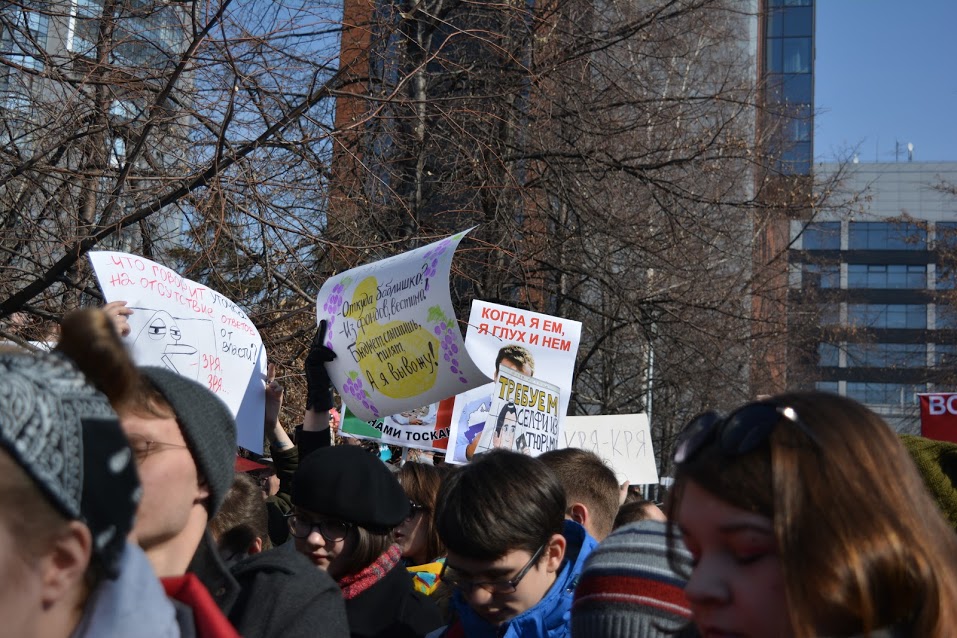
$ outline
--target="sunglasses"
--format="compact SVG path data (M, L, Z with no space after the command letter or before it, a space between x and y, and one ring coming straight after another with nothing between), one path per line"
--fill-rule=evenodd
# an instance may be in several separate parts
M706 412L693 419L685 428L680 436L674 455L674 463L681 464L689 461L704 447L714 442L726 456L742 455L755 449L767 441L776 426L781 422L797 428L816 444L819 444L817 437L801 420L793 408L769 402L757 402L744 405L725 417L715 412Z

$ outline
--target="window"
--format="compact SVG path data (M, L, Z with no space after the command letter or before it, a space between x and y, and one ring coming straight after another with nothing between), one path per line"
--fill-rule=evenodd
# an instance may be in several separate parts
M927 344L871 343L852 343L847 345L847 367L905 368L922 368L926 366L927 358Z
M825 289L836 288L840 288L840 268L839 264L804 264L802 268L802 285L806 288L820 288Z
M951 305L938 303L936 306L936 320L935 327L938 329L953 329L957 328L957 310Z
M892 329L925 329L927 325L927 306L922 304L848 304L848 322L852 325L865 328Z
M884 265L848 264L848 288L908 289L922 289L927 287L926 265Z
M934 365L937 367L946 367L950 368L957 367L957 345L947 344L935 344L934 359Z
M841 242L841 222L813 222L806 225L802 232L803 250L839 250Z
M826 392L834 394L839 394L839 382L835 381L819 381L815 383L815 389L822 392Z
M29 69L38 70L43 68L43 57L46 49L49 23L49 17L38 12L30 10L26 7L33 3L24 1L23 6L9 5L2 10L3 22L0 26L0 46L6 58L15 65L19 65Z
M937 222L935 226L936 238L937 246L942 249L952 250L957 249L957 222Z
M72 52L81 54L92 55L95 50L99 28L99 20L103 13L102 0L73 0L74 14L71 18L72 26L72 38L69 44L69 48Z
M917 392L926 392L926 384L915 385L886 383L847 382L847 396L860 402L867 404L900 405L915 405Z
M818 318L820 325L825 326L829 326L838 325L840 322L840 305L832 303L833 304L820 304L818 308L819 315Z
M938 262L936 272L935 288L938 290L953 290L955 287L955 277L957 275L951 265L942 265Z
M822 367L835 367L839 366L840 354L840 347L836 345L827 343L818 343L818 365Z
M927 245L926 229L913 224L906 223L880 222L849 222L849 249L854 250L925 250Z
M782 6L776 7L772 5L768 12L767 35L772 38L809 36L813 35L813 9L808 6L801 7L793 6Z

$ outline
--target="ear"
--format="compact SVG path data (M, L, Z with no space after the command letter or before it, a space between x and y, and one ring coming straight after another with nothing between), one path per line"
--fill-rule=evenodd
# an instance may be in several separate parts
M42 560L42 604L47 608L83 590L85 572L91 561L92 549L92 536L88 527L79 521L70 521L53 542L52 547Z
M199 503L200 502L207 503L210 495L208 484L205 478L199 478L197 488L197 493L195 502Z
M256 537L250 544L247 550L247 555L252 555L260 553L263 551L263 541L261 537Z
M549 540L545 550L546 566L547 572L551 573L559 570L563 561L567 543L565 537L561 534L553 534Z
M575 502L567 509L567 517L583 526L587 528L590 516L587 506L581 503Z

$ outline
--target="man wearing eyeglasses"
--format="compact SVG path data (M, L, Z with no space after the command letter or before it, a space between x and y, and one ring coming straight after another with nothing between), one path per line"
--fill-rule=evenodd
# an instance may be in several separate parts
M494 450L475 457L471 464L458 468L444 480L438 496L436 523L441 538L449 550L441 579L455 590L452 600L454 619L450 625L430 636L460 637L496 636L500 637L563 636L570 632L569 615L575 586L585 558L597 544L578 523L565 519L565 493L556 476L538 459L505 450Z

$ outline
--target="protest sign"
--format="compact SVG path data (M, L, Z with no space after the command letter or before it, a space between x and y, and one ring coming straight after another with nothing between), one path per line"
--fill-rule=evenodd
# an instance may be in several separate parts
M532 457L557 448L561 438L559 413L560 397L560 388L555 385L502 367L493 388L490 411L481 432L470 445L474 455L494 449L514 450Z
M450 450L446 460L453 463L466 463L475 451L468 451L484 427L493 405L493 391L500 372L508 369L556 386L559 397L558 416L560 430L567 411L576 356L580 340L581 326L579 322L477 300L472 305L466 337L466 347L471 358L485 374L493 378L493 382L455 396L450 425Z
M621 415L584 416L566 417L561 447L575 447L593 452L614 470L620 482L629 481L632 485L658 484L658 476L647 414L628 414Z
M440 419L440 403L436 403L366 422L347 410L339 430L343 436L376 440L381 443L432 451L445 452L448 440L448 418Z
M337 353L337 358L326 365L330 378L353 413L367 421L426 405L487 382L488 378L474 365L467 355L454 314L448 286L452 255L467 231L415 250L347 271L328 279L317 296L317 321L327 321L326 345Z
M921 426L921 436L932 439L957 443L957 393L928 393L919 395Z
M174 271L143 257L112 251L97 251L88 253L106 302L125 301L134 314L128 317L131 331L125 340L136 364L163 367L202 384L224 401L237 419L238 445L262 454L265 399L264 386L266 359L261 337L244 311L232 301L206 286L184 278Z

